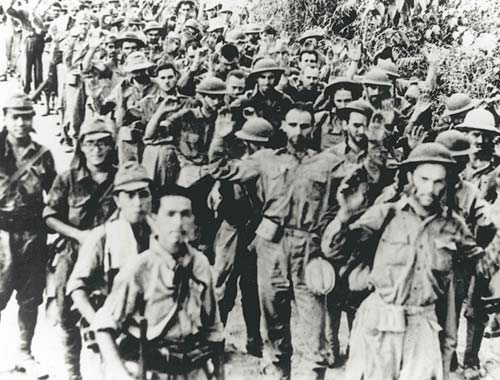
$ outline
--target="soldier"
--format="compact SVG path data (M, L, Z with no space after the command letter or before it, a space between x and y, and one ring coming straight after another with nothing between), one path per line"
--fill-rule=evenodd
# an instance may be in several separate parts
M464 120L467 113L478 106L479 102L476 100L471 98L468 94L462 93L455 93L448 98L445 105L445 110L442 116L444 118L448 118L450 121L449 128L461 124Z
M268 338L266 344L268 365L265 370L268 377L290 379L292 349L290 331L291 300L295 300L299 317L299 329L303 331L307 344L305 372L305 378L324 378L326 366L323 355L325 350L324 333L324 310L322 299L306 286L303 271L311 259L322 256L319 245L322 231L328 220L328 216L335 208L334 192L344 174L340 169L340 177L336 173L339 166L338 158L328 152L319 154L308 148L314 123L312 109L298 103L287 112L281 127L288 137L287 147L278 150L262 149L245 159L234 162L225 162L220 127L214 139L211 151L213 162L212 173L216 178L242 183L257 179L257 185L263 201L262 219L256 231L256 242L259 292Z
M116 208L112 195L112 189L115 172L114 164L116 160L115 146L113 137L114 133L102 118L88 120L83 124L71 168L57 177L50 191L44 213L44 217L48 227L61 235L62 247L53 259L53 282L51 287L47 289L48 305L51 309L55 308L57 322L61 325L65 360L68 379L80 379L80 360L81 342L80 333L77 323L80 316L72 307L71 299L66 295L66 285L77 258L79 246L87 239L91 229L104 223L112 214Z
M315 116L317 134L320 135L320 149L323 150L327 149L345 141L343 121L339 118L339 111L351 102L360 98L362 94L362 85L355 81L345 78L338 78L324 88L323 94L320 97L324 99L326 104L320 107L317 100L315 107L321 108L325 107L325 111L321 110Z
M42 302L42 297L45 286L45 270L48 258L46 240L48 235L43 227L43 191L48 192L56 175L52 154L46 148L32 140L30 134L33 130L33 104L25 94L14 93L3 106L5 128L0 134L0 289L0 311L4 310L15 289L17 293L18 310L18 323L20 332L19 353L16 365L18 369L24 371L32 378L47 378L47 374L34 359L31 353L31 346L36 324L39 306Z
M113 281L120 269L126 265L131 259L149 248L151 230L146 220L147 215L151 212L152 201L151 182L144 168L133 160L122 165L115 176L113 190L117 211L107 222L93 229L89 236L80 248L76 263L67 284L67 294L71 296L76 307L82 316L81 327L88 327L93 320L96 312L102 305L105 299L112 289ZM91 332L87 330L82 330L85 346L97 352L97 346ZM87 378L97 379L102 376L103 372L101 368L94 368L96 373ZM100 359L92 355L87 362Z
M238 282L241 291L243 314L247 331L247 340L246 349L249 354L258 357L262 357L262 339L260 333L260 312L257 283L257 267L255 249L250 245L255 236L255 230L260 222L261 202L257 195L258 191L254 183L240 184L221 183L218 189L221 199L219 203L215 208L219 216L223 218L214 242L215 259L214 268L214 277L217 297L221 314L222 321L225 326L229 314L234 306L237 293ZM243 142L245 146L243 157L247 157L259 150L266 148L274 131L270 123L261 118L251 118L243 125L242 129L235 133L235 152L229 152L232 157L227 158L242 158L238 148L239 143Z
M368 243L365 248L372 247L372 253L367 249L360 251L365 262L370 263L371 271L367 278L367 285L373 292L364 300L357 312L350 340L350 354L345 376L352 380L367 378L448 379L451 355L456 345L456 326L454 280L454 267L459 256L465 265L475 266L477 261L485 253L478 246L462 219L449 208L443 205L443 198L447 190L447 183L456 164L447 148L438 143L425 143L414 149L402 166L412 189L397 202L373 206L352 223L366 202L361 187L353 190L341 185L337 196L340 207L336 217L328 226L322 240L323 253L331 259L338 259L343 255L349 255L352 249Z
M175 190L160 196L160 205L153 224L154 238L151 242L150 249L137 256L121 270L115 279L113 289L102 307L97 313L92 325L106 366L113 379L127 380L135 379L137 375L146 378L146 373L160 379L210 379L214 374L217 379L223 378L222 327L215 299L210 268L207 258L187 243L193 234L194 219L190 200L183 191ZM131 361L140 362L143 374L138 374L137 367L130 372L124 364ZM118 348L113 339L120 331L127 336ZM211 359L213 366L208 364Z
M242 113L247 111L255 114L260 117L262 117L270 122L276 130L279 129L284 116L292 104L292 98L275 89L284 70L278 66L274 60L267 58L263 58L256 62L247 79L254 84L255 88L240 98L240 108L243 110Z
M154 21L149 21L145 26L143 31L147 37L147 49L146 53L149 59L154 63L158 62L162 55L161 42L163 38L165 30L160 24Z

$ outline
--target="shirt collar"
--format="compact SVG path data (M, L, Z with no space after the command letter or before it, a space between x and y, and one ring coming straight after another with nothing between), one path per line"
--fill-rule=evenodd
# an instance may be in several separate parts
M6 157L10 154L13 154L13 150L12 145L9 141L7 135L4 142L4 157ZM30 142L26 147L24 154L25 157L27 155L25 154L30 154L34 153L37 149L37 148L34 142L30 138Z
M184 267L188 267L190 263L191 263L193 259L192 250L190 246L186 244L186 249L185 253L179 260L175 260L170 253L165 250L160 244L156 238L152 238L150 245L150 250L154 252L154 253L162 258L166 264L169 269L174 270L176 266L180 265Z

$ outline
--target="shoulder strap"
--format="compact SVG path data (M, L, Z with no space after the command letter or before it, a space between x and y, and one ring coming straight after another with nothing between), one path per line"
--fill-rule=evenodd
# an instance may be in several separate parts
M41 146L39 150L26 162L20 166L12 176L10 177L9 182L8 188L9 188L15 184L36 162L48 151L48 149L42 146Z

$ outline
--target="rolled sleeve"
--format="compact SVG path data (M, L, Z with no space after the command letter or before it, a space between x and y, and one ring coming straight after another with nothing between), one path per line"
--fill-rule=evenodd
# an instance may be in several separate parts
M64 173L55 178L54 182L48 194L46 205L43 212L43 216L45 219L49 217L55 216L60 217L68 214L68 205L69 189L68 174Z
M105 230L102 225L93 230L88 239L84 242L80 248L78 257L73 270L66 287L67 295L71 295L74 291L81 289L85 290L89 292L96 290L101 286L105 285L105 272L104 268L105 250Z

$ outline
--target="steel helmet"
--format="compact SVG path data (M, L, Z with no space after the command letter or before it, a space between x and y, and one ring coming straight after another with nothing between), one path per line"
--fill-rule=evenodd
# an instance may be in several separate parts
M434 141L429 143L423 143L419 145L411 152L406 160L401 163L401 165L417 164L426 163L435 163L447 165L453 165L457 163L453 158L449 149L443 145Z
M466 134L456 130L449 130L441 133L436 137L435 142L443 145L450 150L452 157L463 156L471 154L478 150L472 146L470 140Z
M270 58L262 58L257 61L254 65L249 75L249 78L255 78L255 76L259 75L266 72L274 72L280 75L284 74L284 69L278 66L278 65L275 60L274 60Z
M477 106L479 102L475 99L472 99L468 94L462 93L457 93L452 95L447 99L445 107L446 107L444 112L443 117L459 114L471 110Z
M266 119L258 117L252 117L244 123L242 129L236 132L235 135L238 139L249 141L268 142L270 138L274 133L274 128Z
M390 81L389 77L385 71L379 68L373 68L367 73L365 75L362 80L362 83L366 85L373 85L389 87L392 86L392 82Z
M370 120L374 111L373 107L366 100L359 99L349 103L343 108L337 110L338 116L343 120L348 120L349 116L352 112L356 112L365 115L370 122Z
M226 83L219 78L212 76L207 76L197 85L196 90L197 93L211 95L226 95Z
M326 295L334 289L336 281L336 275L333 266L325 259L318 257L309 261L304 270L305 282L308 289L313 293L319 295Z

